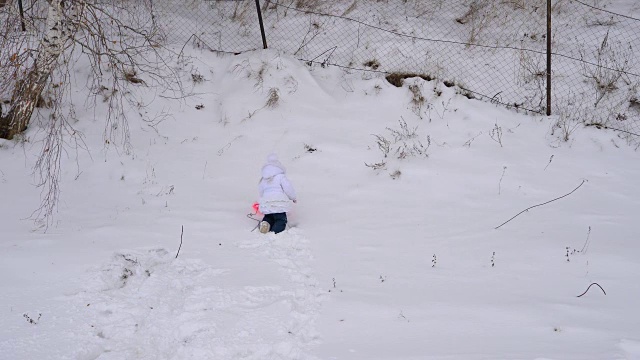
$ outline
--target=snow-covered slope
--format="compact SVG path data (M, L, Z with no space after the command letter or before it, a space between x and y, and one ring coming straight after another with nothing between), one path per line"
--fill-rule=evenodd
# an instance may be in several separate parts
M640 293L636 211L640 205L638 153L610 133L577 127L565 143L553 119L520 114L464 97L442 84L409 78L400 89L373 75L307 65L269 50L235 56L196 53L184 71L185 80L197 72L207 81L193 84L193 95L175 101L161 97L140 111L159 121L148 123L131 115L131 152L104 147L101 108L80 113L75 127L84 133L88 151L69 152L63 163L60 204L53 223L47 230L26 218L38 207L40 191L33 186L32 167L40 148L38 126L31 128L24 143L1 142L0 271L0 355L10 359L640 359L640 314L636 308ZM278 152L300 197L289 218L292 228L278 235L251 232L256 222L246 217L256 199L260 166L270 151ZM562 198L530 209L497 228L522 210L567 195ZM387 158L379 145L389 141Z

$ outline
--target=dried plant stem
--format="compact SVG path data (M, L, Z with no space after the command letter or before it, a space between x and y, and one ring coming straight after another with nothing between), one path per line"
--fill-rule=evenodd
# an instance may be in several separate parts
M183 238L184 226L181 226L181 230L180 245L175 258L177 259L178 256L183 242Z
M554 155L552 154L547 165L545 167L543 171L546 171L546 169L551 163L554 157Z
M503 171L501 177L499 181L499 189L498 193L500 196L501 192L501 183L506 171L507 167L508 166L503 166Z
M580 251L583 254L585 254L588 248L589 244L591 230L591 226L588 227L588 232L587 237L585 243Z

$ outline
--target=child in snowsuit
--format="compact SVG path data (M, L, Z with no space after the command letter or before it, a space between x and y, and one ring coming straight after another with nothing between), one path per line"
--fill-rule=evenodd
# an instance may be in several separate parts
M259 226L260 233L266 233L271 231L277 234L285 230L287 222L287 217L286 212L290 211L291 207L291 202L297 203L295 190L285 174L286 171L284 167L279 161L276 154L270 154L267 158L266 164L262 167L261 172L262 177L259 183L259 192L260 196L259 205L259 210L265 215Z

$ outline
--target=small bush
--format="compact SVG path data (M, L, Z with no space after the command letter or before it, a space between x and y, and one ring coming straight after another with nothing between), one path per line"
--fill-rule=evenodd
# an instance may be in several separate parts
M593 83L596 94L596 100L593 107L597 107L600 101L608 94L613 92L618 89L618 82L628 70L631 66L633 57L632 48L626 44L618 42L613 42L609 40L609 33L607 32L600 45L590 56L581 51L581 60L595 58L595 61L583 62L583 76L588 79Z
M428 157L428 150L431 144L430 136L426 136L426 145L420 140L417 131L417 126L411 129L402 117L399 121L399 128L385 128L390 134L390 139L382 135L372 134L376 139L376 145L382 154L384 159L390 158L390 155L400 160L412 157ZM376 170L385 168L387 163L385 159L377 163L371 164L364 163L366 166ZM389 175L394 179L400 176L399 170Z
M417 138L417 126L410 129L403 117L399 121L400 129L398 130L387 127L386 129L391 133L394 138L394 143L401 141L405 141L411 139Z

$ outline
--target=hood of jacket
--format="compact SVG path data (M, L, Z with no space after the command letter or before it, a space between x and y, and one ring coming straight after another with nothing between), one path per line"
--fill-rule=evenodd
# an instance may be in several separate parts
M270 178L276 175L286 173L286 169L279 161L276 154L270 154L267 158L266 164L262 167L261 174L264 179Z

